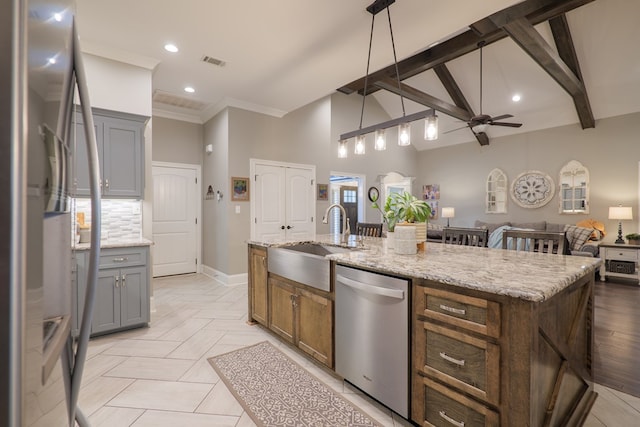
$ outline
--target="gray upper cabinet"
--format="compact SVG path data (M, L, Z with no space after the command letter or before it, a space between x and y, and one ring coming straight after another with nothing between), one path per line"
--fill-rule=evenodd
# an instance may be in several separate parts
M103 198L142 198L144 190L144 128L147 117L94 109L93 114L100 163L101 177L101 192ZM76 126L75 184L76 196L81 197L89 197L89 177L83 119L80 113L76 112L75 120Z

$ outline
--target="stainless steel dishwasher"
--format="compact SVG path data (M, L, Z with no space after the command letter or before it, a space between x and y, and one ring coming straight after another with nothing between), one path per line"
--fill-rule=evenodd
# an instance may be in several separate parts
M368 394L404 417L409 418L409 280L402 279L337 265L335 286L335 365L337 373Z

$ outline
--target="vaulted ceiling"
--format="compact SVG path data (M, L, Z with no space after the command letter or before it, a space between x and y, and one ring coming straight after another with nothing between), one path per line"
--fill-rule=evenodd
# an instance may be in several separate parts
M386 15L380 12L375 24L368 91L394 119L402 115L399 92L406 98L406 114L432 107L440 112L440 139L432 142L414 138L412 143L420 150L471 141L485 144L495 137L570 124L589 129L602 118L640 111L640 55L634 43L640 39L640 27L635 22L640 14L640 2L631 0L501 0L467 1L398 0L389 7L402 82L398 89ZM301 0L258 1L191 0L183 2L149 0L100 2L95 0L77 0L79 28L83 51L153 70L154 114L202 123L228 105L280 116L338 90L353 97L363 90L371 16L365 9L373 0L324 0L320 2ZM523 123L522 128L490 127L484 135L476 135L468 128L443 134L465 125L464 121L480 112L480 77L478 44L481 40L487 43L483 50L482 113L494 116L512 113L513 121ZM221 68L202 61L204 55L224 60L227 64ZM177 54L170 54L161 48L169 41L181 47ZM197 90L191 95L182 90L188 84ZM511 94L520 93L522 101L511 102Z

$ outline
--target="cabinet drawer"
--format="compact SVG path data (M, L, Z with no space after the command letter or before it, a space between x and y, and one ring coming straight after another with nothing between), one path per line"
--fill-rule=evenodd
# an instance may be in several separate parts
M423 334L415 343L420 347L416 349L417 367L421 368L426 373L467 393L493 404L499 404L500 376L500 353L498 345L437 325L426 322L418 322L422 327L418 333Z
M500 336L501 325L500 314L500 305L496 302L483 299L456 294L432 288L418 286L416 294L416 314L434 319L486 335L497 338Z
M446 387L427 378L421 378L423 384L421 384L424 409L424 419L419 421L420 425L443 427L482 426L499 426L499 415L487 407L451 390Z
M631 261L635 262L638 261L638 250L634 249L614 248L606 248L606 259L620 260Z
M147 247L131 247L129 248L117 248L101 249L100 256L99 268L116 268L143 265L146 265L147 261Z

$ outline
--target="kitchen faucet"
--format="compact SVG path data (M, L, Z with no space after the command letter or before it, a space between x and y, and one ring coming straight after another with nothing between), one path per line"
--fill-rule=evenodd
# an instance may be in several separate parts
M342 243L347 243L350 235L350 227L349 220L347 216L346 212L343 206L337 203L333 203L335 204L330 205L325 212L324 217L323 215L322 223L327 224L328 222L328 215L331 209L337 206L341 211L343 218L343 225L342 230L343 228L342 240L341 238Z

